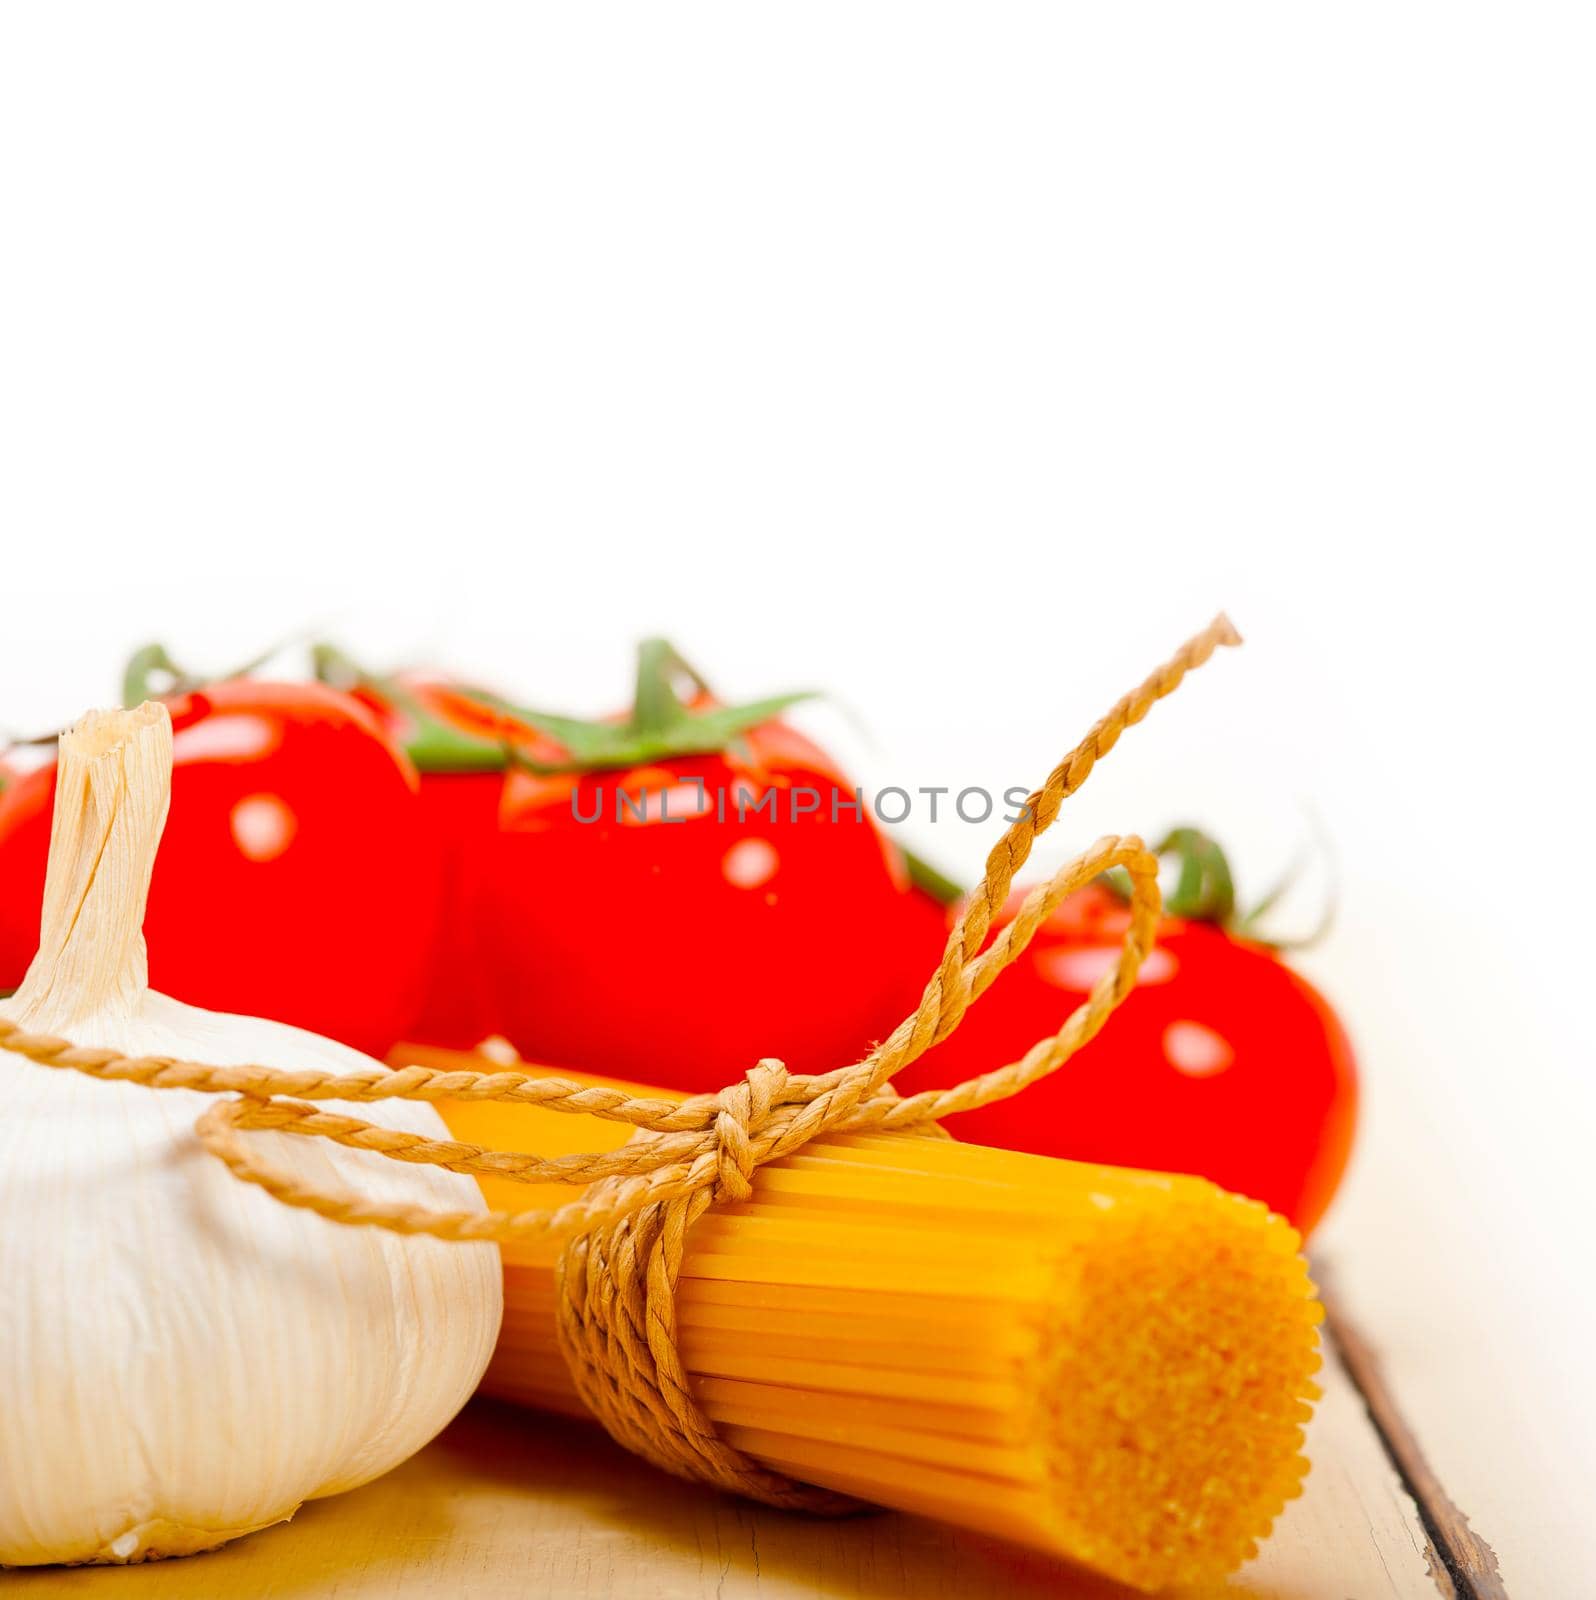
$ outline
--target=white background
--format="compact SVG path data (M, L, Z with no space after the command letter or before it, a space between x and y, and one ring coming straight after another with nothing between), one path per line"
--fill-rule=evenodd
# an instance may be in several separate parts
M1222 832L1256 890L1322 822L1337 850L1343 916L1307 967L1336 996L1362 1049L1369 1109L1356 1175L1321 1241L1354 1309L1370 1326L1440 1472L1523 1595L1568 1594L1596 1423L1586 1352L1591 1315L1590 562L1596 323L1591 24L1575 6L1041 8L313 6L8 6L0 20L0 723L40 728L111 696L125 650L156 635L201 664L222 665L301 625L331 630L376 658L434 657L544 704L604 708L623 697L635 637L663 630L734 694L818 684L841 698L807 717L872 782L1032 783L1110 700L1223 604L1249 637L1127 740L1061 822L1055 860L1095 835L1195 818ZM955 824L920 840L970 875L989 834Z

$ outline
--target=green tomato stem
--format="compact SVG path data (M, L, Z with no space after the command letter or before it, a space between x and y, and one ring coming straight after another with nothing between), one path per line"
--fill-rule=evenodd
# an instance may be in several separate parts
M163 694L180 693L198 682L176 663L161 642L152 642L141 647L132 654L124 670L122 685L122 705L130 709ZM158 674L171 680L165 688L156 689L153 682Z
M394 676L372 673L339 648L323 642L315 645L311 654L317 680L344 691L365 686L401 711L410 724L405 746L407 754L419 771L459 773L504 771L507 761L505 746L467 734L429 712L416 696Z

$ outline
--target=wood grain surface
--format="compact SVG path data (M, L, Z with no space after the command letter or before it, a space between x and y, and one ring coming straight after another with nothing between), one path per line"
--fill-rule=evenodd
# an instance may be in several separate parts
M912 1518L885 1513L836 1524L759 1509L679 1483L634 1460L591 1427L478 1401L430 1448L381 1481L343 1497L310 1505L292 1522L209 1555L133 1569L45 1569L0 1575L6 1595L23 1600L427 1600L468 1595L477 1600L951 1600L1001 1593L1008 1600L1125 1600L1128 1592L1033 1554ZM1347 1372L1331 1352L1326 1361L1325 1396L1309 1432L1314 1471L1255 1562L1206 1595L1271 1600L1432 1600L1449 1590L1430 1576L1425 1529Z

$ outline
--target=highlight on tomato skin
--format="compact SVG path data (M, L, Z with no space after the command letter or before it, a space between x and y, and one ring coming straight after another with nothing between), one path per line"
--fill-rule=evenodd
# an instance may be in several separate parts
M204 1008L283 1020L379 1056L412 1029L435 939L441 868L422 825L417 772L365 705L325 685L234 678L166 698L175 730L171 805L145 923L154 986ZM56 771L52 763L21 778L0 794L0 989L16 986L36 950Z
M1123 1166L1198 1174L1282 1212L1305 1235L1322 1219L1346 1168L1355 1130L1359 1084L1351 1042L1334 1010L1310 983L1265 945L1237 938L1210 922L1165 918L1135 987L1100 1034L1054 1074L1017 1097L946 1119L954 1136L1039 1153ZM1129 913L1107 889L1093 885L1061 904L1019 960L968 1011L956 1032L897 1077L904 1094L951 1083L1016 1059L1059 1027L1116 959ZM995 923L1001 929L1019 907L1018 894Z

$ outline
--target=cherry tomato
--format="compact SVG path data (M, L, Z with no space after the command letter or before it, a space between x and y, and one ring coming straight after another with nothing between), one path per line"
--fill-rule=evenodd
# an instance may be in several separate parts
M645 645L640 664L638 704L630 720L543 726L592 770L509 772L486 896L505 1030L525 1056L692 1091L712 1091L734 1081L763 1057L776 1057L797 1073L851 1064L910 1009L930 969L911 933L927 915L910 890L904 862L828 755L769 712L795 697L744 708L724 708L703 692L677 701ZM616 760L627 748L653 752L639 760Z
M719 1089L768 1054L801 1071L850 1063L910 1009L946 938L944 908L908 886L903 859L879 832L830 758L776 718L794 695L741 707L723 707L669 645L655 639L641 646L635 708L595 723L517 708L488 691L409 675L376 677L330 646L318 647L318 672L365 698L415 760L449 875L433 984L417 1039L460 1046L505 1032L528 1057L695 1090Z
M1059 1070L1016 1097L947 1119L948 1130L958 1137L1018 1149L1114 1165L1202 1174L1230 1190L1263 1200L1305 1232L1316 1224L1331 1200L1349 1157L1356 1113L1357 1083L1352 1049L1343 1027L1325 999L1272 951L1203 921L1166 917L1134 989L1095 1038ZM1129 912L1114 895L1094 885L1063 903L1020 957L967 1012L957 1031L894 1080L903 1093L951 1084L1018 1059L1038 1040L1054 1033L1116 959ZM997 923L1001 928L1019 906L1017 896Z
M380 1056L411 1030L438 921L439 867L422 824L416 772L365 706L325 686L232 679L168 698L175 734L171 807L151 886L146 926L152 985L197 1006L291 1022ZM16 986L36 948L54 788L54 765L30 773L0 794L0 989Z

